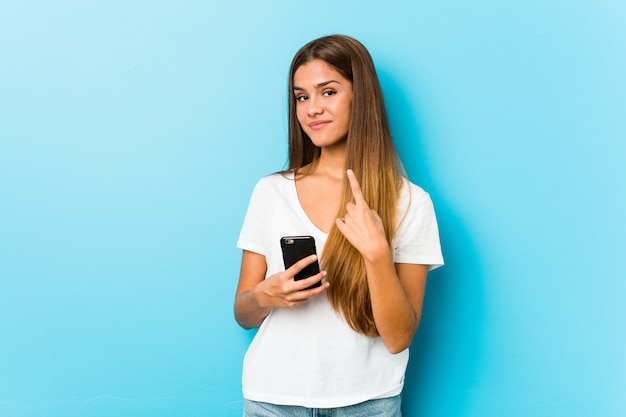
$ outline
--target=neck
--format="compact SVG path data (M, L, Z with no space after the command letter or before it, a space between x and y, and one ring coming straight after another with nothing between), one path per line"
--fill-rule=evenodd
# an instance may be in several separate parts
M322 148L321 150L320 157L316 162L314 170L316 173L329 175L338 178L344 178L346 174L346 159L345 144Z

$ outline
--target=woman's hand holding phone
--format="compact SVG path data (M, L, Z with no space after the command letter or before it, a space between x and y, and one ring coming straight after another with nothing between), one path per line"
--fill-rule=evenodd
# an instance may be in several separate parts
M310 255L298 261L284 271L275 274L258 283L254 290L254 297L261 307L280 308L292 308L321 293L327 289L329 284L325 282L315 288L310 288L327 276L325 270L307 278L296 280L293 278L307 266L317 261L317 255Z

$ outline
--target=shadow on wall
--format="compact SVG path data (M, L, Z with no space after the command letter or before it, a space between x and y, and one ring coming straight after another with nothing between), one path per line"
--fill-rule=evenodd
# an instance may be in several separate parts
M484 293L479 257L461 220L439 202L437 211L440 225L440 233L446 265L430 274L427 287L421 323L410 350L410 360L407 372L403 400L405 416L437 415L444 416L462 416L467 414L467 407L475 387L475 382L481 366L483 349Z
M479 254L467 227L454 209L446 204L445 190L436 189L437 180L428 168L429 155L425 154L421 145L425 139L421 136L419 115L415 108L415 101L404 96L404 89L385 73L379 70L379 75L384 91L388 114L397 148L411 180L429 192L434 202L440 229L440 236L446 265L430 273L426 293L421 323L410 350L411 357L407 371L403 399L403 415L408 417L425 415L452 416L466 415L469 400L482 362L484 306L484 288Z

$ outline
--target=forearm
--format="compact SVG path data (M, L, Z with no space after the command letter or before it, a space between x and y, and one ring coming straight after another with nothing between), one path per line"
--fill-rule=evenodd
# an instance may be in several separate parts
M419 317L411 303L396 271L390 250L388 249L370 258L364 258L371 299L373 314L377 329L387 349L392 353L399 353L409 346L419 323Z
M242 263L238 287L234 304L234 313L237 323L242 327L248 329L260 326L273 308L293 308L324 291L328 288L328 283L323 283L314 289L308 289L312 285L322 280L327 274L323 271L305 279L295 281L294 276L317 259L317 256L309 256L297 262L289 268L266 278L267 267L264 256L247 251L243 251Z
M235 319L240 326L246 329L249 329L259 327L270 312L272 308L261 306L255 296L255 288L251 289L251 290L237 294L235 299L234 310Z

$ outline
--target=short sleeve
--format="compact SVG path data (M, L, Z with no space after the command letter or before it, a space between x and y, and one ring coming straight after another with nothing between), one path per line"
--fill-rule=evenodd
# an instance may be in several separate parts
M267 250L264 238L266 235L264 232L262 219L264 218L263 210L265 205L263 199L264 195L262 181L256 184L252 193L249 204L237 244L238 248L267 256Z
M394 254L394 262L399 263L420 264L429 265L431 270L444 265L439 236L438 226L433 205L429 195L419 187L406 181L403 187L398 203L398 211L397 215L399 224L393 240Z

